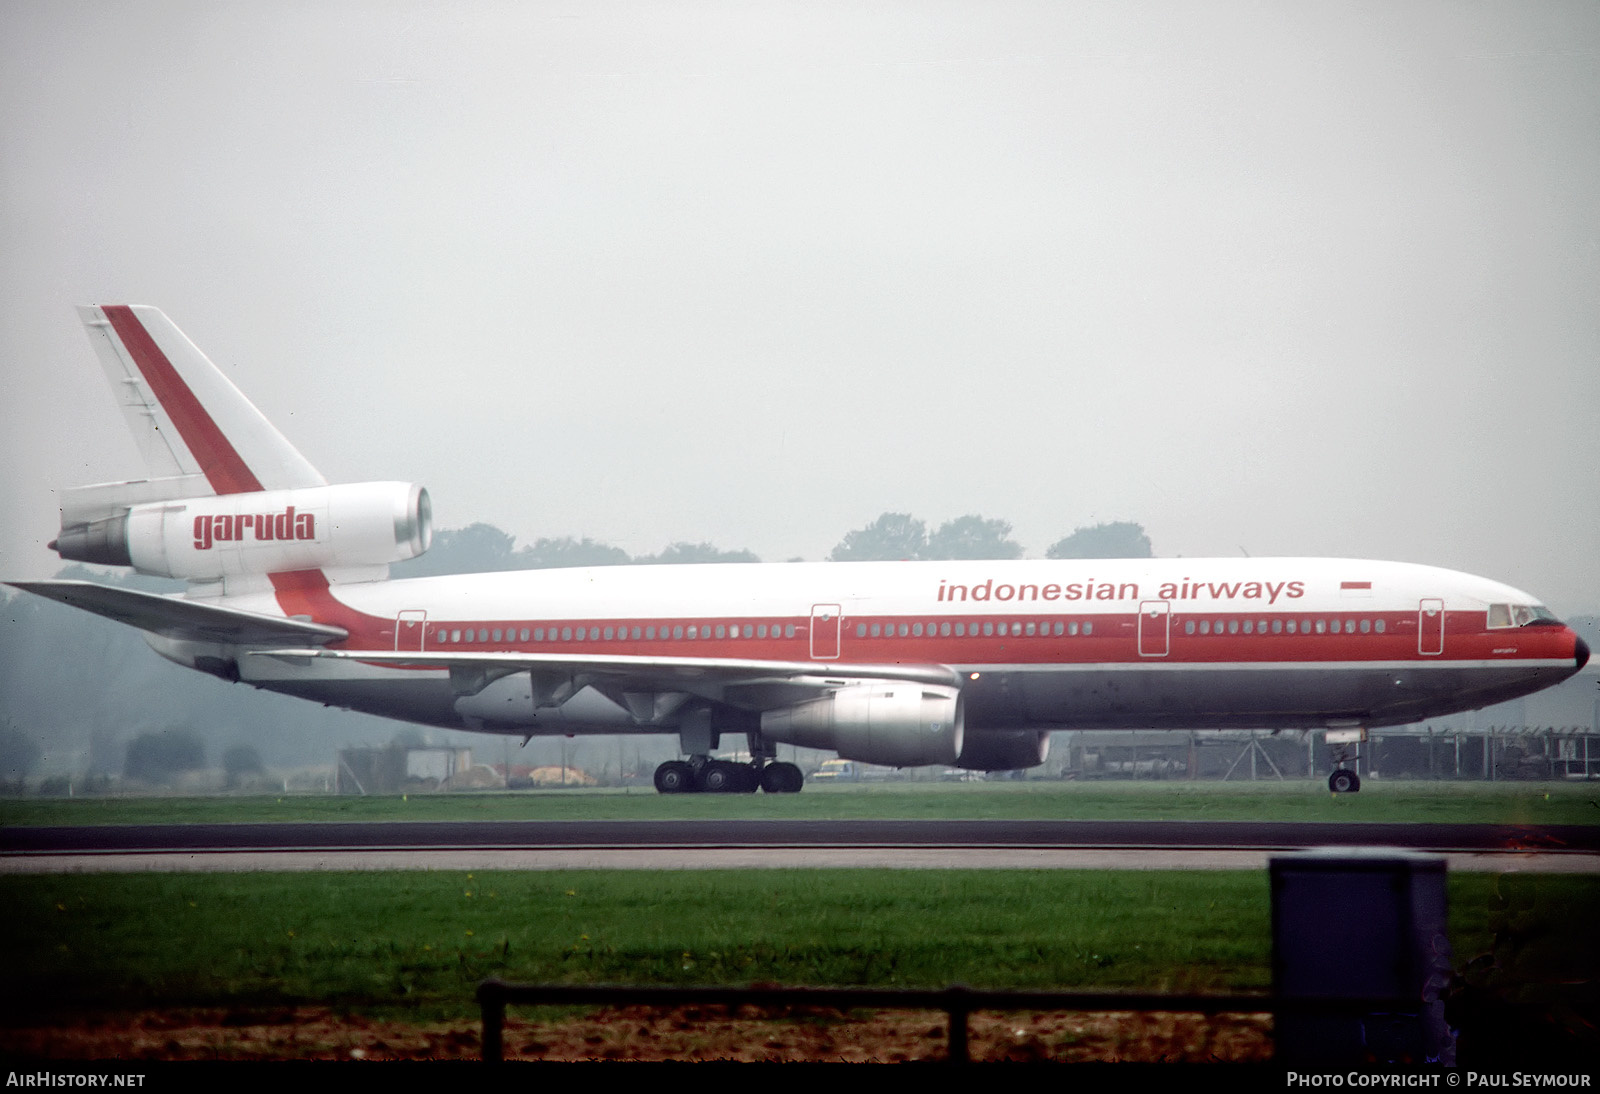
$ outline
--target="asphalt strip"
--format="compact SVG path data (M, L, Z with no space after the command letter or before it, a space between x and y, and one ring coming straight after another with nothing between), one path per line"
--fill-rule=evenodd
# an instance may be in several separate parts
M0 856L0 874L191 872L271 872L437 870L704 869L810 869L815 868L950 869L1263 870L1272 857L1290 852L1258 850L987 848L741 848L358 850L40 854ZM1459 872L1600 874L1600 855L1581 853L1496 852L1443 854L1450 870Z

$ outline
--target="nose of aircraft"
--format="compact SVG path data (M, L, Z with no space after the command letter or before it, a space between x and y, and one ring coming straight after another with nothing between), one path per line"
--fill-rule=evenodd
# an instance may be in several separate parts
M1590 658L1590 648L1586 642L1580 637L1575 637L1575 670L1582 670Z

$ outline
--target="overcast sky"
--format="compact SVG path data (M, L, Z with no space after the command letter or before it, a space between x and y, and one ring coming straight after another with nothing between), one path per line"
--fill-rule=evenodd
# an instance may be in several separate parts
M758 3L0 2L0 577L53 574L59 487L144 474L71 305L81 302L157 304L205 350L331 481L402 478L428 485L443 527L488 520L522 539L585 534L642 554L683 539L812 560L887 509L937 522L969 512L1008 519L1031 557L1081 524L1142 521L1161 555L1332 555L1402 559L1479 572L1536 593L1563 615L1600 608L1600 4L1504 3Z

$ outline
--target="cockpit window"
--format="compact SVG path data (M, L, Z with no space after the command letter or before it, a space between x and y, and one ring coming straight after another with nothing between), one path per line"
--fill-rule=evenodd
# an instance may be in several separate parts
M1500 629L1526 626L1532 624L1558 624L1559 620L1549 609L1541 605L1490 604L1488 608L1487 617L1487 626L1491 629Z

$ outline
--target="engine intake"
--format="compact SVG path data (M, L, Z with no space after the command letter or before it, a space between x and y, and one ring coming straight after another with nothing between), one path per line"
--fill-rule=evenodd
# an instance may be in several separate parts
M891 766L916 766L954 763L963 746L963 707L959 689L906 683L863 683L842 688L828 696L761 714L761 734L775 741L836 751L842 758Z

